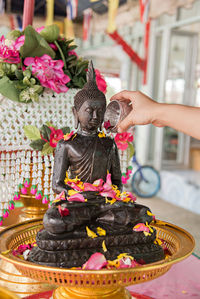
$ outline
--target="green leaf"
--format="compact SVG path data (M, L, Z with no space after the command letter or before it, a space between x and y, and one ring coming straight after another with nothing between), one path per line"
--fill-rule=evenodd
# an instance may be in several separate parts
M43 147L41 154L44 155L52 154L53 153L55 148L51 147L49 143L50 142L46 143L45 144Z
M42 139L38 139L33 141L30 143L30 146L35 150L42 151L43 147L46 142Z
M22 80L23 80L24 75L23 77L23 71L22 70L18 70L18 68L15 72L15 76L16 74L17 79Z
M69 127L65 127L61 128L61 129L64 135L68 133L70 133L70 131L71 131Z
M48 126L44 125L43 125L41 129L41 133L44 139L48 140L49 142L50 138L51 130Z
M26 137L31 140L36 140L41 139L40 132L38 128L34 126L30 125L26 125L25 127L24 125L24 132Z
M19 96L20 92L15 86L14 81L12 81L6 76L5 76L1 79L0 80L0 93L4 96L14 101L19 102Z
M25 36L25 41L23 46L21 46L20 51L20 53L23 58L28 57L36 57L36 56L40 57L45 54L49 55L53 58L55 57L55 53L43 37L32 28L33 27L29 25L25 28L24 32Z
M134 147L132 143L128 143L128 160L129 160L133 157L134 153Z
M47 42L51 43L58 39L59 35L59 27L55 24L51 24L53 25L46 26L40 33L40 34Z
M66 58L66 62L68 63L73 60L76 60L76 56L75 55L71 55Z
M55 126L51 123L48 121L45 123L48 127L52 127L56 129L56 126Z
M73 45L69 46L68 50L71 51L77 48L77 45Z
M13 30L11 31L7 34L6 38L10 40L15 40L22 35L24 34L20 31L18 30Z

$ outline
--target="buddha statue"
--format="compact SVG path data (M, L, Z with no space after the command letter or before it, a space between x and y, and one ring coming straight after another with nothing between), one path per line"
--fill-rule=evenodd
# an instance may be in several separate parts
M104 136L102 139L99 135L104 118L106 107L106 99L104 94L98 89L95 77L95 72L92 63L90 61L87 77L87 82L83 88L75 95L73 111L77 132L68 140L61 140L57 145L55 155L52 186L55 193L60 194L64 194L65 200L61 199L54 203L46 212L43 219L44 229L39 232L36 239L38 247L33 248L29 256L29 260L37 263L62 267L67 267L80 266L89 258L91 254L102 250L102 237L111 248L106 251L107 258L111 259L115 259L117 255L123 252L133 253L142 258L140 252L145 250L146 262L148 262L148 251L156 250L160 253L156 258L152 258L152 253L150 260L155 262L159 256L163 256L163 252L153 242L156 236L156 231L146 238L144 235L133 232L134 225L141 223L149 224L153 218L150 210L146 207L135 203L131 201L127 202L120 200L111 203L112 198L108 198L101 195L95 191L86 191L78 192L85 198L85 202L68 201L69 195L73 188L65 183L66 172L71 180L78 178L81 182L91 184L100 179L106 182L108 173L110 174L112 183L120 192L122 190L120 164L118 150L113 138ZM98 227L103 231L106 232L106 236L101 236L97 234L95 238L88 235L88 231L96 232ZM60 214L59 208L69 210L66 216ZM150 241L151 246L140 250L143 241L145 245ZM138 248L135 243L140 243Z

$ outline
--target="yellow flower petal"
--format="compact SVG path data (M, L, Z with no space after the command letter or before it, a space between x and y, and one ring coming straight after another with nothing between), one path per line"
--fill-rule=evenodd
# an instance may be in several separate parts
M116 199L114 198L111 200L109 200L106 196L106 201L104 202L108 203L112 204L111 205L115 203L116 201Z
M69 190L68 193L69 196L71 196L80 192L73 190Z
M135 259L127 253L120 253L122 254L118 255L117 259L119 259L119 260L123 258L128 257L132 260Z
M99 131L98 137L101 138L105 138L106 136L104 132L104 131L100 132Z
M104 252L107 252L106 244L105 243L105 239L102 243L102 247Z
M86 229L88 237L94 238L98 237L96 233L95 233L86 226Z
M151 234L145 231L143 231L144 235L147 236L151 235Z
M5 255L9 253L11 250L10 249L3 252L0 253L4 255Z
M106 234L106 230L102 229L101 227L97 227L97 234L100 236L105 236Z

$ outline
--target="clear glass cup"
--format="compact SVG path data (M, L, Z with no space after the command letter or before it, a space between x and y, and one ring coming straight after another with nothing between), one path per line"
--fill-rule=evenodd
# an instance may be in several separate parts
M117 127L119 123L120 122L131 112L132 108L132 104L123 101L113 100L108 105L104 116L104 120L105 128L110 131L114 133L118 132L117 131Z

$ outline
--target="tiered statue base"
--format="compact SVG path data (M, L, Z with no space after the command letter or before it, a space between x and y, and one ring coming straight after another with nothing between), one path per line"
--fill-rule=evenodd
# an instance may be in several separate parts
M153 226L157 231L158 238L163 239L170 254L166 259L155 263L132 268L107 270L105 269L99 271L91 270L80 270L64 269L56 267L41 266L20 259L12 255L12 250L16 250L18 246L26 243L31 243L35 241L36 235L42 228L42 220L39 221L33 220L16 225L5 230L0 233L0 258L15 265L18 270L24 275L33 279L46 283L55 284L60 287L54 291L53 299L75 299L79 298L102 299L129 299L128 294L123 287L152 280L167 272L173 264L182 260L190 255L193 251L195 242L192 236L184 230L174 225L165 222L157 221Z
M52 206L46 213L44 217L44 230L38 232L36 239L37 246L32 249L28 257L28 261L43 265L65 268L80 267L88 260L92 254L99 252L103 254L107 260L116 260L120 254L125 253L133 257L139 264L146 264L158 261L165 258L163 248L156 243L156 230L152 228L150 232L146 234L142 231L134 231L133 227L138 224L145 223L150 223L152 219L149 209L145 206L133 203L115 202L114 204L106 203L104 198L95 200L91 200L85 203L65 202L61 201ZM67 208L69 213L65 216L60 215L59 208ZM98 235L98 228L105 233ZM88 234L88 228L92 233L93 235Z

